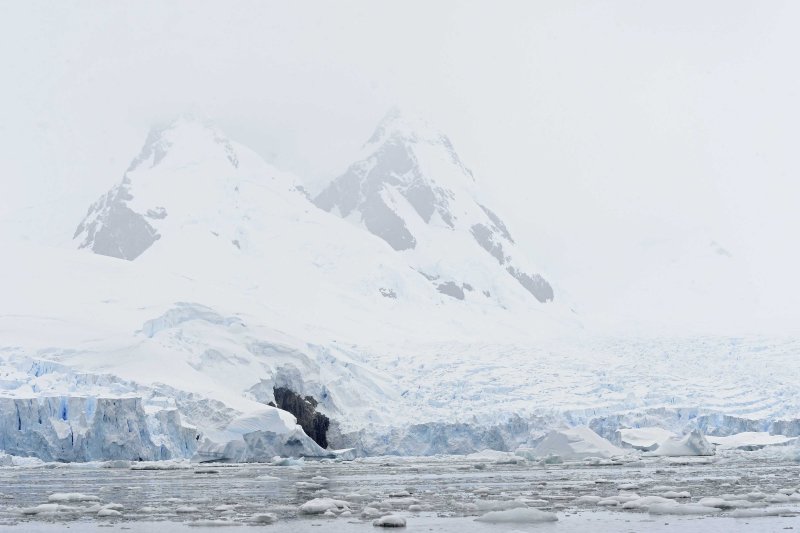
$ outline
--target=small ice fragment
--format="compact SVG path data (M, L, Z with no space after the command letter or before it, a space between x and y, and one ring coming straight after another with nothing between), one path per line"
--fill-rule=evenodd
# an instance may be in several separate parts
M259 524L271 524L277 521L278 519L277 515L270 513L262 513L254 515L251 519L251 522Z
M214 511L221 512L232 510L236 509L236 505L230 504L223 504L214 508Z
M554 513L546 512L535 509L527 508L518 508L501 511L491 511L477 518L475 521L491 523L531 523L557 521L558 519Z
M376 519L373 522L373 526L380 527L406 527L406 520L402 517L394 515L387 515Z
M798 514L797 510L782 508L768 508L764 509L736 509L729 515L735 518L752 518L772 516L795 516Z
M96 496L79 493L54 493L49 496L48 499L49 502L59 503L72 502L92 502L99 501L99 498Z
M651 514L658 515L705 515L720 512L719 508L706 506L697 504L681 504L674 502L669 503L665 503L650 505L647 511Z
M667 491L662 494L663 497L670 499L678 499L691 498L691 494L687 491L683 491L679 492L675 491Z
M362 518L372 518L380 516L383 513L378 509L374 507L368 506L362 510L361 514Z
M315 498L301 505L298 511L302 514L322 514L329 510L335 511L344 509L348 507L348 502L326 498Z

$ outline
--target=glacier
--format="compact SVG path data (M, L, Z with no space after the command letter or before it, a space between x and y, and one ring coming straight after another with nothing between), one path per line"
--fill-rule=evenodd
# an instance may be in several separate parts
M584 426L617 446L626 446L625 429L657 428L679 436L697 430L707 436L725 437L749 432L794 437L800 435L799 340L791 337L611 335L584 322L569 292L522 253L511 228L485 202L477 178L466 166L447 137L423 122L393 112L382 122L356 162L317 194L310 194L295 177L276 168L214 126L188 116L154 129L120 180L81 216L70 248L48 247L18 240L0 242L8 261L0 262L0 448L8 454L57 461L192 459L198 461L269 461L274 456L328 457L337 449L351 449L350 455L435 455L535 448L552 431ZM294 415L277 407L276 389L308 400L328 421L325 449L305 433Z

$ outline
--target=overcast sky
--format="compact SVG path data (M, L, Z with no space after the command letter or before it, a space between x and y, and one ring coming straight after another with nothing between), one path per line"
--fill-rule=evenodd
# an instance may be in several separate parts
M644 305L655 297L672 316L696 316L697 304L684 294L687 283L718 302L721 293L733 329L753 321L799 323L800 269L795 234L800 227L797 143L800 114L799 32L800 4L793 2L466 2L263 2L222 1L150 2L3 2L0 20L0 156L0 216L5 229L47 243L66 242L89 204L118 180L141 145L150 124L189 110L215 119L229 135L314 187L334 177L347 166L386 110L393 105L426 116L450 136L463 160L473 169L488 202L509 221L520 242L572 299L596 310ZM704 258L713 239L733 255L730 272L717 272L718 258ZM708 306L701 313L715 315L719 307Z

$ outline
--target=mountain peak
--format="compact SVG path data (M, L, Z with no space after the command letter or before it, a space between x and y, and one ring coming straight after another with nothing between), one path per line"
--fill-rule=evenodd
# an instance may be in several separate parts
M182 148L196 152L201 149L207 151L215 145L222 147L230 164L238 168L238 158L230 140L210 121L191 114L181 114L169 122L155 125L151 128L140 152L132 161L126 172L135 171L146 163L148 168L156 167L174 146L178 145Z
M120 182L91 205L86 215L77 228L73 238L79 240L79 248L87 248L98 254L133 260L161 239L165 226L171 226L173 232L198 224L198 217L213 217L224 201L236 206L242 203L240 189L247 180L263 184L271 183L276 187L286 190L293 188L293 179L276 172L254 153L228 139L213 123L193 115L181 115L169 122L153 126L137 156L133 159Z
M419 115L404 113L399 107L393 107L383 117L376 128L373 134L367 142L366 145L380 144L388 139L405 140L411 142L430 142L435 143L440 142L447 137L434 127L425 119Z
M502 268L502 279L511 278L515 287L522 287L542 303L553 299L553 289L544 278L521 266L511 254L516 245L503 221L479 200L472 173L464 166L448 138L422 118L406 115L394 107L382 120L365 146L363 159L354 163L340 176L332 181L314 200L317 206L361 226L387 243L397 252L412 252L426 261L413 267L438 287L441 292L459 299L465 299L464 290L470 291L478 285L486 298L500 290L490 273ZM480 272L464 272L465 263L479 268Z
M400 108L395 106L391 108L381 120L372 135L364 145L365 152L371 152L386 144L402 145L406 146L423 145L440 150L446 154L448 159L460 169L461 173L468 177L470 182L475 180L472 171L464 165L447 135L437 128L425 118L420 115L403 112Z

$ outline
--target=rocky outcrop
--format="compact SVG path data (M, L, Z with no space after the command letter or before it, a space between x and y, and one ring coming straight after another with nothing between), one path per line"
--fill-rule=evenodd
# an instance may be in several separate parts
M315 411L318 403L313 397L309 396L303 397L286 387L274 387L275 406L291 413L297 418L297 422L308 436L316 442L321 448L328 448L327 432L330 426L330 421L328 417Z
M134 198L130 193L130 181L126 176L121 183L99 199L90 207L86 216L76 229L74 238L82 237L79 248L88 248L98 254L129 260L133 260L149 248L161 236L149 222L147 218L163 219L166 215L166 210L151 211L146 215L139 214L128 207L127 202Z

